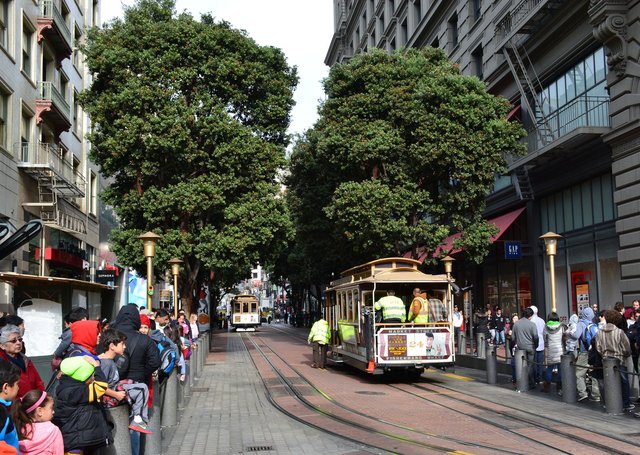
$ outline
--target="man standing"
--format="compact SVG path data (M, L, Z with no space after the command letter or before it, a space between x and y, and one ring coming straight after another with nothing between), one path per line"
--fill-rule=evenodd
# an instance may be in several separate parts
M596 334L595 341L595 347L601 355L603 359L606 357L612 357L617 358L620 362L619 369L623 406L624 411L631 411L634 407L630 400L630 390L625 359L631 355L631 350L629 340L624 331L618 328L617 325L622 317L618 311L614 310L605 310L604 315L606 322L605 327Z
M543 368L544 360L544 354L545 348L543 332L546 324L544 320L538 316L538 309L535 305L530 306L534 314L530 321L535 324L537 329L539 342L536 350L534 358L535 366L535 380L537 384L542 381Z
M403 301L399 298L395 296L395 291L389 289L386 296L381 298L375 303L374 308L377 311L382 311L382 323L398 323L406 321L406 309Z
M536 326L531 320L534 315L533 308L529 307L522 311L522 317L512 326L512 342L519 348L517 349L526 351L527 368L527 372L529 383L529 388L533 388L535 383L534 362L535 353L539 342L538 331Z
M330 341L330 334L329 325L327 321L322 318L313 324L308 337L308 342L313 344L313 361L312 368L317 368L324 369L326 361L327 345Z
M410 307L408 316L407 320L414 323L425 324L429 322L429 311L428 304L426 299L422 297L421 292L419 288L415 288L413 291L413 295L414 297Z
M576 381L578 397L578 401L584 401L590 396L587 388L586 377L588 370L588 352L592 342L595 337L598 330L598 325L593 322L594 315L593 310L589 307L585 307L580 314L580 320L574 333L569 335L573 339L577 341L578 352L578 356L576 360ZM597 379L591 376L591 401L600 401L601 398Z

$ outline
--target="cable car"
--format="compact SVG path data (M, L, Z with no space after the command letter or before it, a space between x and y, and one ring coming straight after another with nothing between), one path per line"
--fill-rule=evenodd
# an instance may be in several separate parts
M418 376L428 367L453 365L455 359L452 314L453 305L452 292L453 281L448 274L436 275L426 274L418 270L420 262L412 259L394 257L375 260L342 272L341 278L331 282L326 291L325 311L332 333L329 359L346 363L376 376L399 369ZM419 288L423 298L427 299L429 311L429 321L424 323L402 322L383 323L376 313L374 305L391 290L402 300L407 311L414 298L413 290Z
M237 331L255 331L256 327L260 325L260 311L258 298L252 294L247 293L236 295L231 302L231 313L230 324L233 329Z

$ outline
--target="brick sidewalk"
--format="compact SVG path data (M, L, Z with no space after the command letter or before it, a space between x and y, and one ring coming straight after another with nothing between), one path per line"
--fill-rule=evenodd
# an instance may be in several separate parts
M189 403L176 427L163 429L163 453L193 455L259 453L284 454L353 454L375 453L364 450L358 444L332 436L293 420L273 407L266 396L263 384L239 336L225 331L217 331L212 334L213 349L209 354L201 377L194 385Z

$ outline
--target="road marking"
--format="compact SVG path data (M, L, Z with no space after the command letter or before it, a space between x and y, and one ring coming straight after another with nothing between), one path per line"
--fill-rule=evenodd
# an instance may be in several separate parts
M451 373L443 373L442 375L455 379L466 381L475 381L475 379L468 377L463 376Z

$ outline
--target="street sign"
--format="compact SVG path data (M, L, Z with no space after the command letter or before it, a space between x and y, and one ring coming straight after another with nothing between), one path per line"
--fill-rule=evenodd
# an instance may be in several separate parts
M504 249L505 259L520 259L522 256L522 247L520 241L504 241Z

